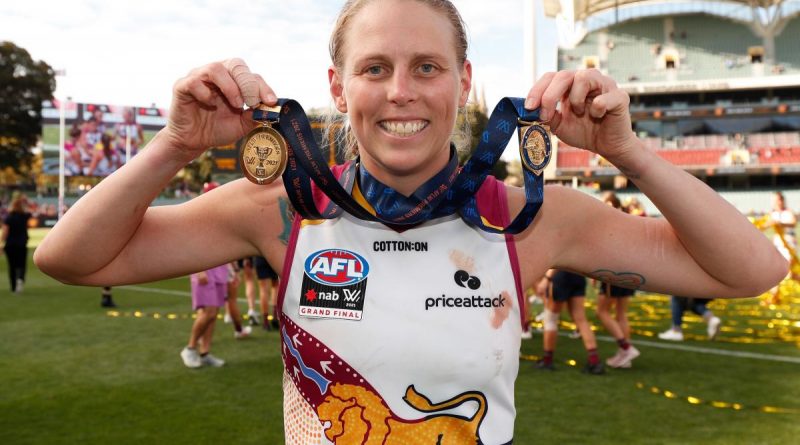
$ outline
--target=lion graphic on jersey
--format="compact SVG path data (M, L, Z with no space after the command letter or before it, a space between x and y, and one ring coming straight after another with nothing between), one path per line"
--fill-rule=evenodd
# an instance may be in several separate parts
M426 397L416 391L412 384L407 388L404 401L416 410L427 413L434 413L422 419L411 421L400 419L393 415L382 399L372 392L362 387L348 384L334 384L323 402L317 409L319 419L323 422L330 422L330 426L325 430L325 436L335 444L396 445L415 443L450 445L479 444L478 430L487 410L487 400L481 392L473 391L465 392L445 401L434 404ZM478 409L471 418L436 413L441 411L457 407L467 401L474 401L478 403Z

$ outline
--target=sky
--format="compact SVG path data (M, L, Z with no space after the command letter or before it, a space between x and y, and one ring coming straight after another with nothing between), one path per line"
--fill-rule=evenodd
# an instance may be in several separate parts
M210 62L236 57L244 58L253 72L261 74L279 96L298 100L306 109L330 106L326 69L330 63L327 47L331 29L343 0L147 0L127 1L90 0L20 0L0 2L0 41L10 41L27 50L35 60L42 60L66 74L57 78L56 99L69 97L78 102L169 108L172 85L192 69ZM484 90L490 110L503 96L525 96L533 81L525 78L523 47L523 0L454 0L467 25L470 42L469 59L473 62L473 84ZM539 18L536 26L540 73L554 69L556 41L555 23Z

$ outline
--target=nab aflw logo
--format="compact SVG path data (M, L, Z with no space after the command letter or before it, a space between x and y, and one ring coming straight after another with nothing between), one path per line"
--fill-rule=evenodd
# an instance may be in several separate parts
M346 250L337 250L327 249L318 251L312 254L306 259L305 266L305 272L310 278L319 283L331 286L345 286L355 284L365 279L369 272L369 266L366 260L360 254Z
M361 320L366 294L367 279L369 272L369 264L365 258L352 251L340 249L325 249L310 254L306 259L304 265L304 275L300 296L299 315L306 317L323 318L333 318L353 320Z

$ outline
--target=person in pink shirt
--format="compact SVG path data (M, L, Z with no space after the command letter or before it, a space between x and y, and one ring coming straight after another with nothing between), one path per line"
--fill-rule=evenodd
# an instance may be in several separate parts
M180 355L185 365L190 368L199 368L203 366L222 367L226 362L210 353L213 335L219 308L225 305L228 289L228 280L229 268L228 263L199 272L190 275L193 311L196 311L196 318L193 324L187 346L181 351ZM217 187L215 182L204 185L203 193L207 193Z

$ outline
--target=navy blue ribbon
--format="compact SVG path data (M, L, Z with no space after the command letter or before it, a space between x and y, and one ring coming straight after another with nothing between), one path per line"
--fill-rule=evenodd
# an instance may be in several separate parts
M479 213L475 195L498 159L518 125L518 121L538 121L538 110L524 110L522 98L505 98L500 101L491 114L487 127L473 155L459 171L456 157L453 152L446 167L408 197L374 179L362 166L358 172L362 194L372 206L376 216L363 208L351 195L353 184L356 179L355 163L351 163L337 180L331 172L316 143L305 113L298 102L287 99L279 99L280 113L255 109L253 118L257 120L277 120L279 130L288 142L288 164L283 176L285 188L294 207L302 217L309 219L328 219L337 217L345 211L362 220L375 221L392 226L407 226L459 212L466 221L490 232L499 233L520 233L531 223L543 201L543 177L524 169L526 204L508 227L503 228L485 224ZM312 180L328 197L331 201L321 213L315 204L311 186Z

